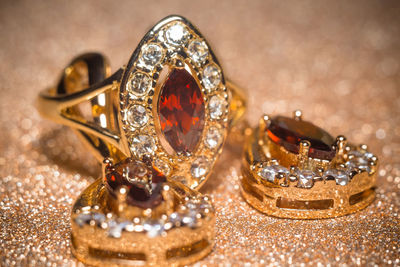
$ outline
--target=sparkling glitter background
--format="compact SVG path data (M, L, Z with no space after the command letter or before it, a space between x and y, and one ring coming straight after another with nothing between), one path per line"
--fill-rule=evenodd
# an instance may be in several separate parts
M68 266L77 264L70 252L70 208L80 192L98 176L99 168L94 158L85 151L71 130L40 118L33 105L35 98L40 90L55 83L61 70L76 54L86 51L101 51L111 58L113 70L126 63L131 53L148 28L166 15L174 13L186 16L199 28L209 41L222 64L226 75L249 90L249 120L254 125L262 113L277 114L290 114L293 109L303 109L304 117L334 134L345 134L350 141L369 144L370 148L380 159L377 198L371 206L356 214L340 218L315 221L285 220L265 216L250 208L239 195L238 176L240 157L237 147L227 146L218 167L202 191L212 195L217 210L216 244L213 252L197 265L329 265L400 265L400 4L395 1L138 1L77 1L2 1L0 5L0 178L0 265Z

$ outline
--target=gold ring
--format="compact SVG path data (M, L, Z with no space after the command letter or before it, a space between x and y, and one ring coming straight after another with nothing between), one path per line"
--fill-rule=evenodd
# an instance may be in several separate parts
M194 262L207 255L212 249L214 242L214 229L215 219L212 205L208 197L172 181L167 181L166 177L149 162L145 163L132 158L128 158L121 162L114 164L108 159L104 160L103 168L104 172L103 177L94 182L83 192L74 205L71 217L72 231L71 235L72 251L77 258L84 263L93 266L137 265L144 266L181 266Z
M309 122L303 121L301 111L297 110L292 118L281 116L272 117L265 115L261 118L258 128L247 130L242 169L243 176L241 180L242 194L248 203L258 210L269 215L283 218L304 219L330 218L344 215L355 212L366 207L374 200L375 192L376 175L378 167L378 158L368 151L366 145L355 146L347 143L345 136L339 136L335 139L327 132Z
M165 173L167 177L179 181L193 189L198 189L203 185L219 155L228 133L244 115L246 103L244 93L236 86L225 79L220 65L209 45L199 31L185 18L178 16L170 16L163 19L147 32L132 55L127 64L112 75L107 61L101 54L93 53L81 55L72 61L65 69L58 86L44 91L39 95L37 107L42 116L76 129L78 134L100 162L105 158L110 158L118 162L130 156L138 159L151 158L157 167Z
M111 75L109 64L103 55L96 53L88 53L77 57L66 67L58 85L42 92L38 98L37 108L43 116L73 128L102 164L104 174L86 189L74 204L71 217L72 229L71 237L73 254L84 263L98 266L129 265L133 264L157 266L183 265L194 262L208 254L212 249L214 241L214 211L210 200L196 191L206 180L221 151L229 131L235 129L245 110L246 102L243 92L236 86L225 80L221 67L207 42L197 29L182 16L169 16L158 23L146 34L133 53L127 65Z

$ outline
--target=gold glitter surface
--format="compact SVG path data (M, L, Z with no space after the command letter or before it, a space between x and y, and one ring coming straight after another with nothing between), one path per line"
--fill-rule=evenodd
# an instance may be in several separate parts
M196 265L311 265L316 266L337 265L400 265L400 4L395 1L186 1L2 1L0 5L0 134L0 265L68 266L77 264L70 251L70 209L78 194L100 174L99 168L93 157L87 153L71 130L40 118L33 105L34 100L40 90L54 83L63 67L78 53L86 51L102 51L111 58L114 70L126 63L131 53L148 28L165 16L172 13L183 15L193 22L208 39L224 68L225 74L249 90L249 121L254 125L262 114L290 113L298 108L303 110L304 117L334 134L345 134L350 141L369 144L371 151L380 157L381 166L378 178L377 198L373 204L359 213L335 219L307 221L278 219L262 215L247 205L240 196L238 179L241 155L233 144L225 149L216 171L201 191L213 197L217 215L215 251Z

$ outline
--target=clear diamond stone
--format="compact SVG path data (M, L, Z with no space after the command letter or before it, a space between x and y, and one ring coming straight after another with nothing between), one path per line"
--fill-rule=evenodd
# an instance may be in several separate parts
M279 173L286 175L290 174L289 173L289 170L286 168L282 166L278 165L274 165L272 166L266 166L261 169L258 173L259 176L270 182L274 182L275 180L276 175Z
M81 227L86 224L91 220L92 220L92 214L87 214L88 213L84 214L80 214L75 218L75 222Z
M149 136L145 135L138 135L131 138L131 151L136 157L141 158L145 155L153 155L156 149L156 146L153 138Z
M296 173L296 174L298 178L298 182L297 186L303 188L310 188L314 185L314 181L313 179L315 175L311 170L298 170Z
M227 103L225 99L220 96L216 95L215 95L210 98L210 100L208 106L211 118L214 119L219 119L225 114L226 110Z
M195 213L187 215L182 218L182 222L183 224L188 226L192 228L195 228L197 225L197 220L195 216L196 214Z
M210 127L206 135L205 142L205 144L208 148L212 149L217 148L221 145L222 141L222 136L218 128L214 127Z
M144 230L146 231L148 236L152 238L157 236L161 234L163 232L163 228L161 224L156 222L145 222L143 226Z
M191 41L188 47L188 53L192 60L197 63L203 63L206 59L208 55L208 49L207 45L204 41L198 40L194 40L192 41Z
M175 24L168 28L165 33L166 39L169 44L176 46L184 45L187 41L189 36L189 34L185 26L184 26L180 24Z
M347 172L343 170L334 169L330 169L326 171L325 171L323 175L323 178L326 179L330 176L332 176L335 180L337 185L347 185L349 181L349 176Z
M212 90L216 88L219 84L221 80L221 76L219 68L214 64L210 64L206 66L203 71L203 77L202 79L204 87L210 92Z
M139 72L137 72L132 75L131 79L127 82L127 89L130 96L130 98L134 98L134 96L139 96L143 95L147 93L151 87L151 78L147 75L143 73Z
M162 160L157 158L154 163L155 167L166 176L168 176L170 174L171 170L170 166L166 162Z
M146 113L146 108L140 105L134 105L130 107L126 113L127 120L130 124L132 126L137 128L146 125L148 121L148 117Z
M203 157L200 157L196 159L191 166L191 175L196 178L199 178L205 176L208 172L209 168L209 164L207 158Z
M123 222L120 222L112 221L108 224L110 224L108 232L109 236L115 238L119 238L122 236L122 232L128 224L130 224L131 223L127 221Z
M345 163L349 171L356 170L358 169L364 171L369 172L371 171L370 162L374 156L373 154L368 152L364 153L363 153L359 151L350 151L348 155L349 155L349 160Z
M142 53L140 61L147 67L149 68L153 68L156 64L160 62L162 57L162 47L157 44L147 44L149 45L145 45L142 49Z

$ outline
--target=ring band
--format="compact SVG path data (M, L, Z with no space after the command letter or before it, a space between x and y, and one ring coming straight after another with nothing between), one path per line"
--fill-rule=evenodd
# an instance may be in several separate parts
M301 111L295 111L293 118L280 116L272 117L265 115L261 118L259 126L248 133L244 151L241 182L242 194L249 204L265 214L277 217L297 219L313 219L337 217L352 213L367 207L374 200L376 177L378 166L378 158L368 151L366 145L355 146L347 143L346 138L339 135L336 140L325 131L310 123L302 120Z
M176 178L192 188L199 188L205 181L213 164L216 160L229 130L239 122L245 112L246 100L242 90L230 82L225 82L221 68L210 47L196 28L184 18L177 16L170 16L157 23L145 36L133 54L127 65L111 75L109 64L103 56L97 53L85 54L76 58L67 66L57 87L42 92L38 99L37 107L42 116L76 129L83 140L100 162L107 157L120 161L127 157L135 156L140 159L144 156L150 156L159 162ZM168 105L173 105L174 91L166 87L166 81L173 79L188 84L192 82L192 95L187 96L188 101L195 96L198 102L190 112L195 115L188 122L179 120L187 111L181 111L175 119L169 120L168 116L173 117L170 113ZM90 100L86 113L77 105ZM174 128L181 130L167 129L171 124L179 124ZM162 97L170 102L160 104ZM197 166L208 167L194 170ZM192 173L191 177L187 176L188 171ZM197 88L201 91L196 96ZM191 94L185 91L181 94ZM91 121L86 118L91 117Z

